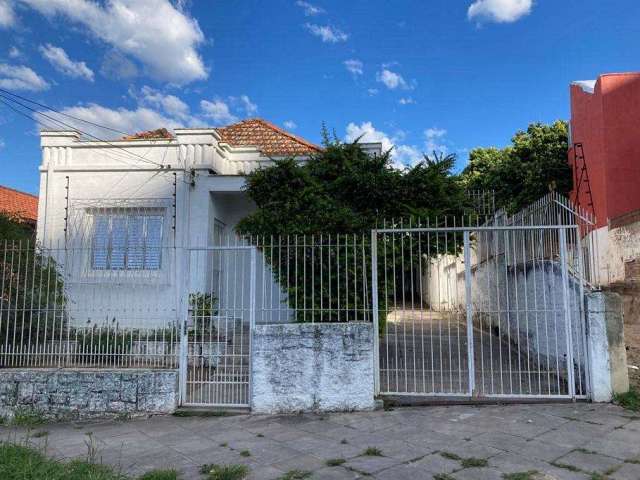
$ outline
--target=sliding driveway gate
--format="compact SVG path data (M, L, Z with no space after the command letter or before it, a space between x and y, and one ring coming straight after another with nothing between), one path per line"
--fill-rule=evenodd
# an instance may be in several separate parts
M582 398L588 395L583 301L582 263L579 233L576 226L554 226L512 226L433 228L379 229L372 232L373 309L378 335L376 386L377 393L395 395L415 395L449 397Z

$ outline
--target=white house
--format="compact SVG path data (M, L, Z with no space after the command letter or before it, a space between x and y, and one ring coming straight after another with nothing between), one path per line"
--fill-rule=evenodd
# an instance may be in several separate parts
M250 249L214 250L233 230L238 221L252 211L254 206L243 190L245 174L272 163L274 159L294 156L302 161L320 151L319 147L262 119L249 119L221 128L177 129L172 134L162 129L106 142L85 140L78 131L41 131L42 156L37 234L40 244L49 247L65 270L65 286L70 297L66 308L74 324L100 325L107 321L129 326L163 325L174 322L184 314L184 292L196 293L211 292L218 298L221 312L237 317L246 317L250 305L274 305L282 302L283 296L260 260L252 262ZM363 144L368 152L381 152L381 144ZM251 292L247 280L251 275L258 279ZM278 307L278 317L263 321L286 321Z

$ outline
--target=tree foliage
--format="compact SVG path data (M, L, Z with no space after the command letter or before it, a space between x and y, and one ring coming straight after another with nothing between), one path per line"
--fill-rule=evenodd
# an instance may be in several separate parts
M473 190L494 190L497 206L505 208L509 213L513 213L531 204L552 190L564 194L570 192L572 183L571 170L567 161L568 139L568 124L563 121L557 121L549 125L538 123L530 124L526 131L518 131L512 139L512 144L503 149L493 148L478 148L471 151L468 165L462 173L462 179L467 188Z
M452 173L456 156L427 156L415 166L401 171L392 167L390 151L376 157L368 155L358 143L343 143L336 140L325 142L325 149L304 162L292 159L276 160L273 165L248 174L245 190L258 208L236 226L239 233L257 237L288 236L294 247L284 249L262 248L262 254L272 269L275 280L288 294L289 305L302 307L297 311L298 321L340 321L361 319L363 311L371 306L371 293L369 284L371 260L370 230L401 219L405 226L425 225L425 219L446 216L460 216L470 210L471 202L457 176ZM400 251L404 246L399 241L385 246L387 253L386 272L382 272L383 266L379 261L380 277L397 285L414 284L405 277L416 273L408 267L423 261L423 257L408 258ZM385 288L392 295L388 298L379 297L380 323L382 328L386 315L386 304L394 300L391 296L404 294L399 289ZM416 244L414 252L443 253L443 245L426 241L421 251ZM447 247L454 252L459 246L452 235ZM398 249L394 256L390 249ZM324 276L310 272L322 272Z

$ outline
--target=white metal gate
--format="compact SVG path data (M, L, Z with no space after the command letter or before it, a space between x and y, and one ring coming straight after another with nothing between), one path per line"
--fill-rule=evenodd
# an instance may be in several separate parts
M373 311L377 329L376 391L383 394L458 397L562 398L582 398L588 395L586 367L586 338L583 317L583 284L580 233L576 226L505 226L379 229L372 232Z
M188 292L184 302L187 306L181 345L180 371L181 393L181 404L191 406L209 406L248 407L250 403L251 349L251 335L255 321L256 249L250 246L235 245L195 248L189 249Z

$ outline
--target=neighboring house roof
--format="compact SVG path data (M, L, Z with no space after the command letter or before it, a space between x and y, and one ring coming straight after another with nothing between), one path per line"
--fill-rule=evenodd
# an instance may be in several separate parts
M158 128L160 129L139 132L132 135L123 136L122 140L129 140L166 139L172 139L175 137L165 128Z
M38 197L27 193L18 191L4 186L0 186L0 212L7 214L13 217L18 217L26 221L33 222L37 222Z
M321 151L320 147L286 131L276 126L269 122L259 118L251 118L225 127L221 127L216 129L220 135L222 141L236 147L243 146L256 146L263 154L271 156L291 156L308 155Z

